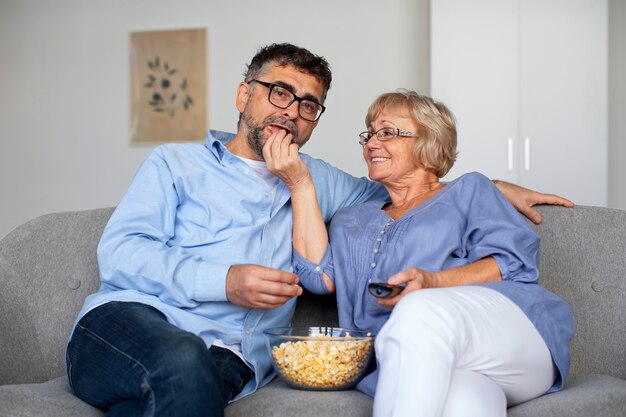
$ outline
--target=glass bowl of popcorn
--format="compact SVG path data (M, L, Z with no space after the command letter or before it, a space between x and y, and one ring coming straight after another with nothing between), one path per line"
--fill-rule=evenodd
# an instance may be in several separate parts
M374 344L374 336L368 332L332 327L282 327L268 329L264 332L267 337L267 345L274 368L278 375L292 387L299 389L316 390L343 390L352 388L364 375L373 356Z

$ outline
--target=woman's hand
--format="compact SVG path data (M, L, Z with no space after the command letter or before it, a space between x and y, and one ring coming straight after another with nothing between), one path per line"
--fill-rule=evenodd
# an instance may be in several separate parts
M575 204L569 200L553 194L546 194L535 191L510 183L498 180L494 180L493 182L505 197L516 209L527 217L532 221L537 224L541 223L542 219L541 215L533 208L534 205L541 204L559 205L570 208Z
M391 308L403 297L409 293L420 289L459 286L470 284L477 284L497 281L501 280L501 273L497 263L493 257L490 256L465 265L451 268L437 272L430 272L416 268L409 268L391 276L387 281L391 284L406 284L406 288L396 297L379 299L378 304Z
M292 192L300 185L312 183L311 177L308 168L299 155L299 146L293 142L293 136L282 129L279 129L267 139L263 147L263 156L269 171L280 178Z
M390 308L394 307L400 299L409 293L420 289L436 287L438 281L437 274L416 268L409 268L390 277L388 283L393 285L406 284L406 286L401 293L394 297L378 299L378 304Z

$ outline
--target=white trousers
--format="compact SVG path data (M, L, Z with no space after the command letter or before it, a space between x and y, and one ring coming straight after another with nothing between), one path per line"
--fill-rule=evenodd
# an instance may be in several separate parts
M491 289L475 286L419 290L406 295L395 307L389 319L376 338L375 346L379 370L379 376L374 403L374 417L505 417L507 405L511 406L542 395L553 385L556 375L549 350L540 335L521 309L506 297Z

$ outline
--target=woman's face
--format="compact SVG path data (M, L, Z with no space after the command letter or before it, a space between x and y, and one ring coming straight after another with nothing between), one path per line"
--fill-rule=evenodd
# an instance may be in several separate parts
M370 179L386 184L409 178L421 167L414 154L414 148L416 137L406 137L398 136L382 141L374 134L363 148L363 156L368 167L368 175ZM407 112L398 110L390 111L386 109L376 118L372 121L368 127L369 132L376 132L383 128L395 128L405 131L411 132L417 136L418 125Z

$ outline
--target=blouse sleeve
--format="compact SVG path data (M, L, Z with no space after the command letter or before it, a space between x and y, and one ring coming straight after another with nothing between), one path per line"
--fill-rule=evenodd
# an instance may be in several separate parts
M473 173L468 175L470 180L464 186L463 197L465 201L466 218L467 224L464 239L469 261L473 262L486 257L491 256L495 259L501 271L502 279L520 282L537 283L539 274L538 269L540 237L534 233L520 215L508 202L488 178L480 174Z
M326 286L322 277L324 273L334 282L334 278L333 260L330 245L328 245L325 253L319 264L315 264L302 256L297 251L293 250L293 261L294 273L299 276L301 284L308 290L316 294L325 295L331 293Z

